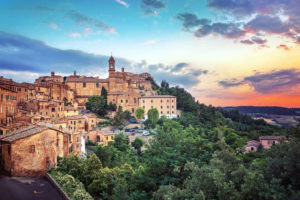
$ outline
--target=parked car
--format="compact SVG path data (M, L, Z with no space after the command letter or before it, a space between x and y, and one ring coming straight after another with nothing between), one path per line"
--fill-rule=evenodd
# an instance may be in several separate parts
M135 132L134 131L129 135L134 136L135 134Z
M150 134L150 132L146 130L142 132L144 133L141 135L145 136L149 136Z
M129 128L126 128L125 131L126 132L130 132L133 131Z
M131 123L137 123L137 121L135 117L131 117L129 121Z

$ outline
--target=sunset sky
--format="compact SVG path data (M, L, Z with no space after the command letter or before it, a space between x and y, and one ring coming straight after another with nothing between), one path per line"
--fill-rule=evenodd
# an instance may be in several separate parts
M67 1L57 0L0 0L0 74L7 78L11 78L19 82L33 82L38 76L47 75L54 70L57 74L66 75L71 74L75 70L80 74L104 78L108 76L108 57L112 54L115 58L118 71L124 66L125 70L137 73L150 72L158 83L165 79L173 86L178 85L185 88L202 103L218 106L231 106L248 105L271 106L300 107L300 0L87 0L71 0Z

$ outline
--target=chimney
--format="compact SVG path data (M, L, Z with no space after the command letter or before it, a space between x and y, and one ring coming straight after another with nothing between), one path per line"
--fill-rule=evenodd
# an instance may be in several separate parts
M124 67L122 67L122 73L124 73Z
M51 75L52 77L55 76L55 72L51 72Z
M76 76L76 69L74 72L74 76Z

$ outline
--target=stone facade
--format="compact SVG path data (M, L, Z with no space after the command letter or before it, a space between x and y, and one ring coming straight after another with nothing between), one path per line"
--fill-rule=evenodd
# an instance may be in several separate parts
M78 140L78 135L70 134L51 128L44 126L38 126L32 125L27 127L2 136L0 136L0 143L2 155L2 160L1 162L5 171L9 172L11 176L34 176L34 177L43 175L46 171L52 167L57 165L57 157L64 157L71 153L80 153L81 139ZM76 148L69 148L74 146Z
M145 111L145 116L146 120L148 118L147 114L149 110L155 108L158 110L160 118L161 116L165 116L168 118L177 118L177 100L175 96L165 95L152 95L150 96L144 96L139 98L139 107L142 107Z

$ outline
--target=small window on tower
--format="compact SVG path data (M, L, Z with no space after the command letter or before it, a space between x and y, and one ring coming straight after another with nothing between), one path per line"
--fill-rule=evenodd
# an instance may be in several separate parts
M83 85L84 89L86 87L86 83L84 81Z
M99 83L96 83L96 87L99 88Z

